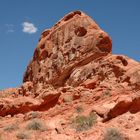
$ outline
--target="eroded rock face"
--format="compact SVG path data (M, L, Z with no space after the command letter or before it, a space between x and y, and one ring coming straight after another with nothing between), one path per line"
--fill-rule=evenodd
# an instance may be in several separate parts
M6 98L6 97L2 99L0 99L0 116L13 115L11 116L21 113L26 113L32 111L45 111L56 105L56 104L61 93L60 93L56 91L52 92L53 93L49 92L48 92L44 90L40 95L41 96L37 96L39 97L35 99L35 98L19 96L18 98Z
M80 11L76 11L67 15L58 22L55 26L48 30L45 30L42 34L40 40L36 49L34 53L33 59L28 66L27 70L24 76L24 82L26 81L30 81L34 83L34 84L39 83L48 83L58 87L61 86L65 85L66 82L73 72L73 70L80 66L82 66L94 60L107 55L112 52L112 42L110 36L102 30L99 27L91 18L82 12ZM74 83L67 82L68 85L74 85Z

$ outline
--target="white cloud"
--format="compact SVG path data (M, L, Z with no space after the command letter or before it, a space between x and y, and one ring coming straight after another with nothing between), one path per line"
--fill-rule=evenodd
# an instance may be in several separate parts
M37 26L36 28L33 23L25 22L22 23L23 28L22 31L26 33L32 34L37 32L38 28L37 30Z

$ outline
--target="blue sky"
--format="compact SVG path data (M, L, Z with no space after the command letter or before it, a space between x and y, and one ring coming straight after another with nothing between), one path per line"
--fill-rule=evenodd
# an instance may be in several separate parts
M109 33L112 38L113 42L113 53L118 54L124 54L140 62L140 0L0 0L0 89L19 86L22 82L22 78L25 71L27 65L32 57L34 50L36 46L41 33L44 29L49 28L61 18L66 14L74 10L81 10L86 13L94 19L100 26L104 30Z

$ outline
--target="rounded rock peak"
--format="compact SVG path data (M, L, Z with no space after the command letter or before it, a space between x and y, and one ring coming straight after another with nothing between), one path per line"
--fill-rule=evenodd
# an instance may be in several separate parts
M68 14L58 21L51 29L47 29L43 31L40 38L32 60L28 66L27 70L25 73L24 78L24 82L29 81L31 81L36 84L37 83L46 83L51 84L54 86L63 86L71 75L72 71L78 67L81 67L101 57L103 57L107 55L112 52L112 43L111 39L108 34L101 29L90 17L83 12L78 10L79 11L74 11ZM68 85L72 85L70 81Z

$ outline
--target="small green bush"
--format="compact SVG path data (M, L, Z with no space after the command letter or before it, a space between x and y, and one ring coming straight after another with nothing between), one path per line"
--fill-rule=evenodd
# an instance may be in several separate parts
M14 131L18 129L18 126L15 124L12 124L8 125L4 127L4 131L6 131L10 132Z
M104 140L124 140L123 135L115 128L111 128L109 129L108 129L104 137Z
M27 132L24 131L17 133L16 137L19 139L29 139L30 138L30 134Z
M46 129L43 122L41 120L35 119L30 122L29 123L27 126L27 129L32 130L38 130L45 131Z
M82 131L90 129L96 122L97 116L95 113L93 114L88 115L90 116L82 116L84 115L78 116L74 119L73 119L72 123L76 129L76 131Z

